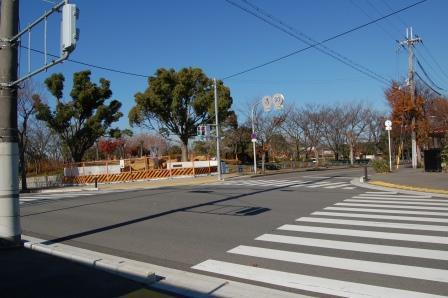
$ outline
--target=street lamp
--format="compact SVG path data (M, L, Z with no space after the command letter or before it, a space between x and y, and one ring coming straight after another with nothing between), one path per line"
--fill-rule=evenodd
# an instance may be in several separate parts
M254 121L255 115L255 109L259 104L263 104L263 107L265 112L269 112L274 105L275 110L279 110L283 108L284 101L284 97L282 93L277 93L271 96L265 96L259 101L258 101L252 105L251 114L251 121L252 129L251 140L253 144L253 159L254 163L253 166L254 172L256 175L257 171L256 146L257 138L255 131L255 125Z

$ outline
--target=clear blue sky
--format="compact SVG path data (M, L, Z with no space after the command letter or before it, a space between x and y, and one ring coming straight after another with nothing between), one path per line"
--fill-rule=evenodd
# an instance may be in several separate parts
M81 9L78 23L81 33L77 48L70 58L79 61L145 75L152 75L158 67L181 69L190 66L202 68L208 76L222 78L302 48L306 45L222 0L136 0L132 1L72 0ZM367 101L379 109L387 109L383 93L386 86L313 49L311 49L276 63L224 81L230 87L234 101L234 108L243 120L248 102L265 95L283 92L287 103L293 103L297 106L309 103L326 104L356 101ZM403 50L397 56L395 40L404 38L406 25L412 25L415 33L424 39L425 48L419 45L417 54L428 73L441 88L448 89L448 78L441 73L439 66L448 74L448 42L446 38L448 0L431 0L392 17L327 43L328 47L390 80L406 75L407 57ZM319 41L340 33L386 14L414 3L419 0L262 0L250 1L287 24ZM145 90L148 84L145 78L129 76L91 68L94 80L103 77L111 80L112 95L123 103L122 111L125 115L118 124L123 128L128 126L127 113L134 103L134 93ZM21 0L21 26L23 27L53 5L43 0ZM67 81L71 81L73 72L89 68L70 62L66 62L35 78L39 83L53 72L63 72ZM58 54L59 30L58 17L48 24L50 28L49 51ZM43 50L43 35L40 27L32 36L32 48ZM38 67L44 58L38 54L32 54L32 67ZM21 71L27 71L26 51L22 51ZM435 64L426 49L428 49L439 65ZM28 43L26 35L23 39L24 46ZM243 5L240 0L231 0Z

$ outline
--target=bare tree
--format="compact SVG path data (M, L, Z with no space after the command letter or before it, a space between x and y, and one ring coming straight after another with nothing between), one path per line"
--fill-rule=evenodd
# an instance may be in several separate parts
M369 109L359 102L358 104L350 104L344 105L346 124L345 136L350 150L350 162L352 166L354 163L354 159L355 149L357 144L365 132L368 124L368 121Z
M321 111L321 115L323 123L322 130L323 139L328 147L333 151L336 160L338 160L343 148L346 143L346 133L345 131L347 127L346 123L345 112L343 108L335 105L335 106L327 108L323 108Z
M17 105L18 115L18 128L19 150L19 158L21 173L21 181L22 191L24 192L28 190L27 183L27 165L26 152L29 146L29 136L28 138L30 124L34 117L36 111L35 104L37 101L41 101L41 93L39 89L33 81L27 80L22 87L23 88L18 89L18 101Z
M293 107L286 112L286 116L282 126L281 127L282 132L286 135L288 141L293 149L293 156L295 156L295 159L298 160L300 159L300 146L304 144L302 144L304 138L303 136L303 132L302 128L300 124L301 118L299 114L301 112L297 108Z
M321 144L323 127L323 119L321 111L321 107L316 105L307 105L299 111L298 116L298 122L303 132L304 139L307 146L307 155L313 151L316 159L316 166L320 165L319 164L318 147Z

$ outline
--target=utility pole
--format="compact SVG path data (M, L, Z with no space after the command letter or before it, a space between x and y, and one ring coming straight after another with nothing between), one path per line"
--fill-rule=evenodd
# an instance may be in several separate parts
M421 42L423 41L419 36L414 37L412 27L406 29L406 40L400 42L400 45L407 46L408 56L408 82L410 89L411 97L411 101L413 106L414 112L412 118L412 122L411 127L412 131L411 135L412 149L412 166L415 170L417 167L417 147L416 136L415 121L416 123L415 114L416 109L415 94L414 67L414 51L413 53L414 44Z
M215 113L215 117L216 137L216 158L217 162L218 180L222 180L221 166L220 151L220 138L219 127L218 106L218 101L217 86L217 82L215 78L214 80L214 93Z
M15 247L21 245L21 234L19 200L18 173L19 156L18 151L17 108L17 86L8 86L7 84L17 80L18 58L18 45L17 40L11 39L18 34L19 11L19 0L1 0L0 33L0 109L1 113L0 122L0 167L1 171L0 180L0 247Z

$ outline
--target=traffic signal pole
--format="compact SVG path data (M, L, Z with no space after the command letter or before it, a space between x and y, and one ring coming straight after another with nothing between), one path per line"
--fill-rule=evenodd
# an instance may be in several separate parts
M18 45L17 40L10 41L18 33L19 11L19 0L1 0L0 33L0 109L1 113L0 122L0 229L0 248L5 247L13 247L21 245L21 234L19 200L18 169L19 160L18 147L17 108L17 86L8 86L9 83L17 80L18 58Z

